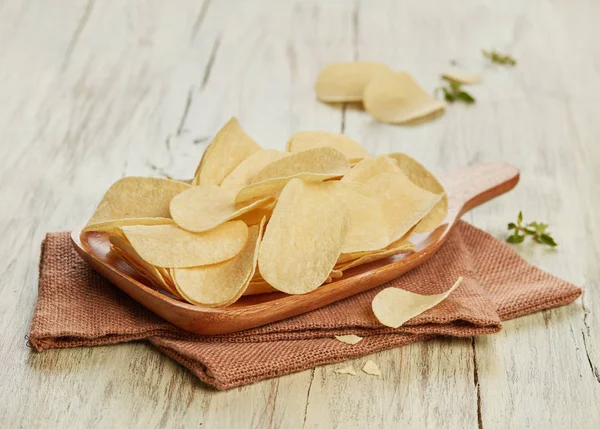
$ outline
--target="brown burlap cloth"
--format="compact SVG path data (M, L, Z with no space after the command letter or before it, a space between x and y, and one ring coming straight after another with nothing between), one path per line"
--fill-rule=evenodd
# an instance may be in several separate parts
M501 321L536 311L570 303L581 294L581 289L544 272L526 262L506 245L484 232L464 222L460 222L440 251L427 263L380 287L297 317L234 334L215 336L201 336L182 331L147 310L93 271L73 250L68 233L49 233L42 245L38 299L28 340L37 351L53 348L103 345L135 340L147 340L164 353L188 368L203 381L219 389L226 389L328 363L343 361L439 335L466 336L494 333L501 329ZM464 281L445 301L396 329L382 327L374 317L370 304L376 293L385 287L393 286L424 294L439 293L449 288L460 275ZM353 333L365 338L354 346L339 342L332 336Z

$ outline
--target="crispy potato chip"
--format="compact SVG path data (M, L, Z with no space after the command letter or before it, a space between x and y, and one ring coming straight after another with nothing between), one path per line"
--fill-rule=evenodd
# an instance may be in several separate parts
M347 344L354 345L363 340L363 338L359 336L355 335L343 335L339 336L335 336L336 339L342 342Z
M459 277L455 284L449 289L441 294L429 295L422 295L392 287L384 289L375 296L372 302L372 308L375 315L379 322L388 327L397 328L401 326L406 322L431 308L435 306L445 299L459 286L462 281L462 277Z
M103 197L95 212L83 231L112 229L116 224L110 222L118 222L125 219L170 218L169 209L170 200L176 195L187 189L191 186L179 181L161 178L133 177L126 177L114 183L108 190Z
M269 164L290 155L289 153L276 150L261 150L254 153L239 164L222 182L220 186L223 187L233 188L238 190L252 183L252 179L265 167Z
M372 80L374 76L383 71L390 71L389 67L384 64L373 62L344 62L332 64L324 68L317 77L315 88L318 99L325 102L362 102L365 86Z
M343 276L343 272L340 270L334 269L330 272L329 277L331 277L333 279L337 279L342 277Z
M475 84L481 82L482 78L482 73L477 73L467 72L459 70L450 70L442 73L441 77L446 80L463 84Z
M338 150L331 148L316 148L296 153L266 166L253 180L255 182L241 189L234 200L238 203L270 195L277 195L287 184L291 180L295 178L307 182L318 182L342 176L348 172L350 168L349 160Z
M243 161L261 148L251 137L246 134L238 122L237 118L233 117L225 124L217 134L211 143L206 149L200 162L197 168L193 182L193 185L204 184L209 184L220 185L223 180Z
M248 231L248 239L244 248L238 255L227 261L216 264L189 268L179 268L173 270L173 278L178 291L187 301L196 305L209 307L226 306L236 301L244 292L248 286L256 268L260 240L264 222L259 225L250 227Z
M342 272L358 266L379 260L396 255L406 253L412 253L415 249L413 244L409 242L405 242L405 243L381 250L370 252L361 252L365 254L355 259L350 260L344 263L339 263L335 265L336 269L342 271Z
M346 375L351 375L356 376L357 374L353 368L352 366L347 366L347 367L333 371L336 373Z
M207 231L249 212L257 208L265 207L274 202L275 198L271 196L264 197L246 204L235 204L236 190L221 188L215 185L200 185L192 187L172 199L170 206L171 215L179 227L194 232L202 232Z
M342 253L338 259L337 263L335 268L338 269L342 265L350 261L353 261L364 256L377 254L381 252L386 252L387 250L391 250L398 249L400 253L404 253L404 249L408 252L414 251L414 245L409 239L410 235L414 232L414 226L401 238L391 243L387 246L385 248L373 251L363 251L347 253Z
M405 175L416 185L430 192L443 195L439 202L433 208L417 225L415 232L425 232L433 230L443 222L446 217L448 210L448 199L443 187L433 174L417 161L405 154L401 153L393 153L388 156L394 160Z
M348 253L362 251L368 251L382 249L390 243L389 229L384 214L380 199L372 190L369 186L356 182L333 182L331 186L336 193L339 200L346 208L349 220L349 225L342 253Z
M363 159L372 156L359 143L348 137L342 134L322 131L304 131L293 134L287 143L286 150L294 153L310 149L321 147L330 147L338 150L344 154L350 161L350 163L357 162Z
M173 225L139 226L126 226L121 228L122 232L138 254L150 264L167 268L184 268L219 263L232 258L241 252L246 242L248 235L248 228L242 221L229 221L209 231L201 233L190 232Z
M396 124L405 123L428 116L445 108L445 103L436 99L422 89L407 72L390 72L378 74L365 88L363 103L367 112L380 122Z
M175 225L174 219L161 217L154 218L131 218L121 219L96 223L86 226L81 232L89 232L93 231L98 232L116 233L117 229L123 226L140 225Z
M140 257L139 255L129 243L121 237L116 235L109 235L109 241L111 242L113 250L117 252L120 256L128 262L131 267L148 279L151 283L160 288L172 293L172 290L170 286L164 279L159 270L154 265L150 264Z
M265 207L257 208L251 211L238 216L235 220L240 220L247 224L245 225L251 226L259 224L263 218L267 218L267 223L273 213L274 204L271 204Z
M281 192L279 199L265 233L259 254L258 262L260 273L267 282L278 290L292 294L301 294L310 292L320 286L329 276L341 252L348 227L348 220L345 209L338 201L331 189L335 182L306 183L298 179L292 179Z
M244 296L261 294L265 293L280 292L273 287L263 280L264 281L251 281L246 289L243 294Z
M155 267L162 276L164 281L168 287L169 288L169 292L171 293L178 298L183 299L177 290L174 281L170 272L168 268L159 267Z
M421 188L412 183L406 175L400 171L395 172L388 172L375 176L367 181L367 185L380 197L385 217L390 228L390 233L391 241L397 240L403 236L433 209L443 195L432 193Z
M343 182L356 182L365 184L373 177L386 172L395 172L399 171L399 167L395 161L386 155L382 155L376 157L365 159L356 164L341 180Z
M378 367L373 361L369 360L368 360L363 367L362 370L364 373L375 376L380 376L382 375Z
M298 174L305 173L324 175L324 179L337 176L341 177L349 171L350 167L348 158L341 152L335 148L327 147L318 147L298 152L271 163L262 169L254 178L252 183L262 182L270 179L288 177L293 177Z

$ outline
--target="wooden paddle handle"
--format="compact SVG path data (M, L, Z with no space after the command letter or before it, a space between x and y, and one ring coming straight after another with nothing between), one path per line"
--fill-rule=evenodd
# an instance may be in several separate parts
M448 206L453 207L460 211L455 215L459 216L473 208L513 189L518 182L520 173L517 168L507 163L493 163L489 164L480 164L464 168L441 176L440 179L453 203Z

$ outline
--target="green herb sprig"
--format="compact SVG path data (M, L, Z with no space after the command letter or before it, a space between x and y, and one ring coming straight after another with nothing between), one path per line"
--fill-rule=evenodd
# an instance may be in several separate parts
M506 241L513 244L522 243L527 235L531 236L533 240L538 243L547 245L551 247L557 246L557 244L551 236L549 232L547 232L548 224L540 222L531 222L527 224L523 224L523 216L521 210L518 215L516 224L512 222L508 224L508 230L514 230L513 234L507 237Z
M456 101L461 101L465 103L470 104L475 103L475 98L470 94L462 89L462 84L458 82L454 81L449 81L448 86L444 87L438 87L435 91L436 95L441 90L444 94L444 99L448 102L452 103Z
M494 50L490 51L482 50L482 54L493 63L509 66L514 66L517 64L516 60L512 57L508 55L500 53Z

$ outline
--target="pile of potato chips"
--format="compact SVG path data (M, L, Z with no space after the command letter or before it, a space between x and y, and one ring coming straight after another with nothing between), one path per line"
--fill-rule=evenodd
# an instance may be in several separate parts
M444 110L447 104L442 101L438 100L421 88L411 75L403 71L394 71L385 64L374 62L359 61L335 63L324 68L319 74L315 87L318 100L328 103L346 103L351 102L362 103L366 111L379 121L384 123L399 124L410 123L436 114ZM450 71L442 74L442 78L456 82L469 84L478 83L482 76L477 73L467 73L459 71Z
M281 291L290 294L304 294L343 276L351 268L396 254L413 252L414 248L408 238L413 231L422 232L433 230L444 220L447 212L447 199L442 186L423 166L405 154L372 156L356 142L346 136L327 132L299 132L291 136L284 151L262 149L244 130L233 117L218 133L206 150L191 182L159 178L127 177L113 183L83 231L101 231L108 234L113 249L152 284L178 298L202 307L222 307L230 305L244 295Z

